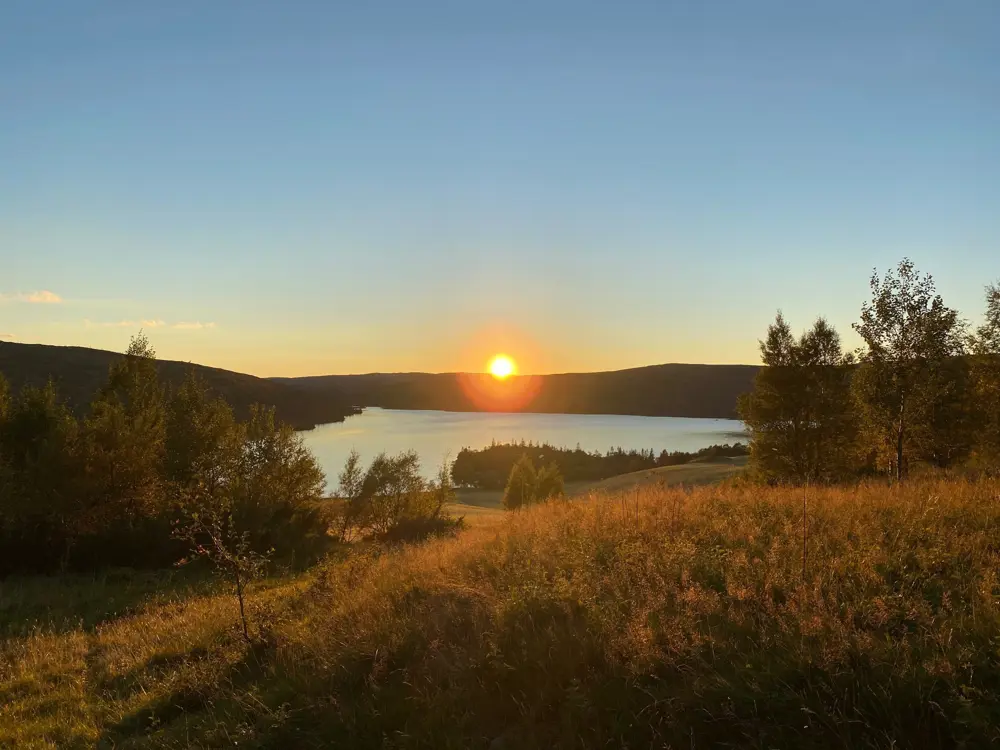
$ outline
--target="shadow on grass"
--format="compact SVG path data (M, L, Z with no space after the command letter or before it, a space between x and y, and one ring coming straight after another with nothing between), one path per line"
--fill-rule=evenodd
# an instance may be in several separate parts
M186 568L151 571L139 571L128 569L111 569L91 575L72 574L52 576L8 577L0 581L0 637L16 637L25 635L37 629L47 632L62 633L79 628L90 631L104 622L135 613L153 601L183 598L211 592L216 585L206 567L191 566Z

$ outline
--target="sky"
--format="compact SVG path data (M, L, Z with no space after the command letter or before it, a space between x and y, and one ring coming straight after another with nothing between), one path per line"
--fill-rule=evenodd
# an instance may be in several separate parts
M141 327L161 356L268 376L385 371L478 371L499 350L514 356L522 373L604 370L667 362L758 363L757 343L779 308L798 330L823 314L840 330L848 347L873 268L884 271L906 256L934 277L946 302L974 322L982 316L984 285L1000 278L1000 7L996 0L695 1L485 0L161 3L6 0L0 5L0 339L123 350Z

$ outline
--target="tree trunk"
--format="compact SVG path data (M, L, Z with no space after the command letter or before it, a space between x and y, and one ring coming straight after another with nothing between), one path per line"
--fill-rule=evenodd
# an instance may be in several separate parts
M248 626L245 611L243 588L243 584L239 569L237 566L234 570L240 613L243 636L248 644L252 643L248 630Z

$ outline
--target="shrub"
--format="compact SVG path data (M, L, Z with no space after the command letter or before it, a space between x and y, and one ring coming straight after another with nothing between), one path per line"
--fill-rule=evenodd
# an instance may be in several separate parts
M453 500L454 495L447 461L442 465L436 482L429 482L421 476L418 455L413 450L392 456L380 452L372 461L367 470L362 472L359 455L354 451L350 454L341 473L338 491L342 505L341 535L344 540L367 535L393 540L422 538L450 527L451 521L445 513L445 505Z

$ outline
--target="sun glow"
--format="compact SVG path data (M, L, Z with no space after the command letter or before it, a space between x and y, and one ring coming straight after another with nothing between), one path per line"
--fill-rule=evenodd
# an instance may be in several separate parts
M502 354L498 354L488 363L488 372L495 378L502 380L512 375L516 372L516 367L514 361L509 357Z

